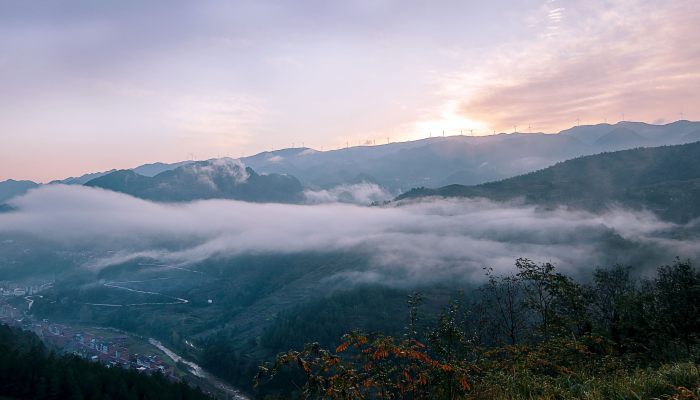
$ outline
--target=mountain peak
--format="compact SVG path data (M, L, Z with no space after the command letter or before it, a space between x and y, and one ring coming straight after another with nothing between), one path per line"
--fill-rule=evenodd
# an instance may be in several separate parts
M636 131L625 126L619 126L596 140L593 145L599 146L603 146L616 149L619 148L626 148L644 145L648 143L648 139L636 132Z
M131 170L116 171L86 183L87 186L94 186L125 193L138 197L151 200L172 202L189 201L203 199L232 199L257 202L279 202L286 203L300 201L303 190L302 185L295 177L278 174L260 175L237 159L222 158L188 163L173 170L165 171L153 177L142 176Z

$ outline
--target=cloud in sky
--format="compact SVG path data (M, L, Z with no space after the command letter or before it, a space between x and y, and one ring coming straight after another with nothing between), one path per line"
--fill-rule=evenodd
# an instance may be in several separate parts
M681 110L689 120L700 118L692 105L700 103L698 66L700 3L694 0L542 0L478 2L452 0L436 3L414 0L332 2L305 0L298 2L209 0L205 1L106 2L67 0L59 5L28 2L3 2L0 6L0 113L2 142L0 148L0 178L29 178L43 181L156 161L181 161L194 153L201 159L224 155L237 157L303 142L312 147L329 149L369 141L401 140L473 129L479 134L511 130L513 125L532 126L534 130L556 131L580 122L616 121L625 112L627 119L673 121Z
M700 247L700 239L689 234L683 239L672 238L668 232L682 227L660 221L650 214L615 209L601 215L566 210L540 211L531 207L471 200L462 201L440 200L385 207L364 207L347 204L300 205L261 204L213 200L174 205L153 203L117 193L87 187L53 185L34 190L12 202L17 211L0 214L0 234L8 238L27 235L53 243L60 250L79 251L88 250L96 254L85 266L99 268L139 257L151 257L166 263L186 265L213 258L225 258L243 254L354 251L368 255L372 265L345 272L343 276L361 280L373 279L392 284L439 281L445 279L470 279L481 276L481 267L510 268L517 257L528 257L538 261L551 261L570 271L585 271L597 266L608 266L615 262L630 263L640 268L657 266L671 260L674 256L697 257Z
M650 122L677 120L683 112L685 117L695 117L694 105L700 104L700 93L693 88L700 87L700 72L693 66L700 65L700 24L700 3L694 0L650 1L639 0L607 1L596 0L583 2L550 0L542 10L540 23L533 17L534 30L538 25L542 35L530 42L505 44L496 56L475 68L480 71L489 70L477 75L478 82L472 81L469 73L456 77L453 85L469 87L472 92L462 102L460 110L464 117L488 118L490 123L507 131L516 124L523 128L531 124L536 131L552 132L576 124L578 120L585 123L615 122L622 119Z

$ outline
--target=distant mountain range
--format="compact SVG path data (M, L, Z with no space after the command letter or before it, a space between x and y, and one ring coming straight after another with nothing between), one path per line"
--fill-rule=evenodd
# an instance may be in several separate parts
M563 162L542 170L504 180L473 186L451 185L436 189L417 188L398 197L398 201L432 196L482 198L500 201L522 200L526 203L550 207L562 205L593 211L599 211L607 207L618 205L635 209L647 209L671 221L684 222L700 217L700 141L691 144L634 149L582 157ZM619 136L629 137L626 132Z
M187 165L193 161L184 161L170 164L158 162L156 163L146 164L130 169L141 176L153 177L162 172L172 170L180 166ZM118 171L115 169L108 171L84 174L78 177L72 177L61 180L56 180L49 183L74 184L82 185L92 180L116 171Z
M142 175L133 170L118 170L91 180L85 183L86 186L97 187L125 193L145 199L160 201L188 201L213 198L232 199L255 202L268 202L291 203L302 201L303 195L303 187L297 179L288 175L275 174L259 175L252 169L233 159L224 158L213 160L188 163L171 170L165 170L152 177Z
M674 144L682 144L697 141L700 137L700 123L686 120L681 120L675 122L663 125L656 125L639 122L624 121L613 125L607 124L603 124L580 126L575 127L559 132L563 135L573 137L586 144L591 145L605 147L607 142L616 137L626 136L629 137L629 131L638 134L639 143L629 143L638 146L646 145L655 146ZM607 139L601 139L607 135L611 137Z
M515 133L476 137L466 136L437 137L413 141L373 146L361 146L329 151L319 151L307 148L292 148L260 153L240 160L259 174L284 174L296 177L305 187L326 189L339 185L367 182L377 184L397 195L416 187L440 187L452 184L473 185L511 177L543 168L576 157L632 148L680 144L700 141L700 122L678 121L664 125L654 125L638 122L624 122L573 127L555 134L533 133ZM130 169L140 176L153 178L162 173L193 164L193 160L169 164L163 163L148 164ZM0 203L38 185L24 180L21 186L14 181L0 182ZM117 172L126 180L126 173L113 170L88 174L52 182L67 184L85 184L98 178Z
M501 134L481 137L462 136L438 137L408 142L374 146L363 146L324 152L303 148L267 152L241 159L245 164L262 173L286 173L294 175L306 185L326 188L362 179L376 183L396 193L402 192L418 186L438 187L450 184L472 185L510 177L546 167L565 160L580 156L631 148L689 143L700 140L700 122L678 121L667 125L653 125L635 122L625 122L575 127L556 134L530 133Z

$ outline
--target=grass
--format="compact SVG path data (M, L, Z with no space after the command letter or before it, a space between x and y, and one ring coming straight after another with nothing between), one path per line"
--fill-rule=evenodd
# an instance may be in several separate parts
M700 398L700 372L699 367L691 363L664 364L657 368L639 369L628 371L623 371L603 376L583 376L551 377L525 373L513 375L501 372L496 372L485 377L482 381L475 383L473 399L536 400L571 400L575 399L596 400L632 400L673 399L696 400Z

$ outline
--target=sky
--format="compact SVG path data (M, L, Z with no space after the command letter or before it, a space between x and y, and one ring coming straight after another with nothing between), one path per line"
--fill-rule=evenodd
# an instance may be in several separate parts
M158 161L169 162L225 156L238 157L272 149L303 146L326 150L363 143L408 140L463 130L478 135L517 131L555 132L575 125L626 120L665 123L681 119L700 120L700 23L699 0L562 0L426 1L422 0L294 1L179 1L8 0L0 2L0 181L9 178L42 181Z

